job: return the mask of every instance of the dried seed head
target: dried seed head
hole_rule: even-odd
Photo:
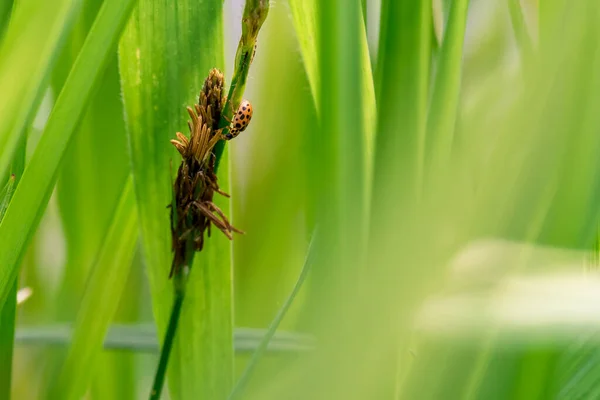
[[[214,68],[209,74],[199,95],[199,104],[186,108],[190,118],[188,125],[190,132],[189,138],[177,131],[176,138],[171,141],[183,158],[173,186],[174,201],[171,207],[171,221],[172,243],[174,254],[171,275],[181,273],[189,262],[190,251],[199,251],[203,248],[205,231],[210,237],[210,227],[214,224],[227,238],[232,239],[234,232],[243,233],[233,227],[226,216],[212,201],[214,192],[228,196],[219,189],[215,172],[215,158],[213,151],[215,144],[222,139],[218,126],[221,116],[221,111],[225,102],[223,73]]]
[[[213,131],[217,131],[220,118],[221,111],[225,102],[224,76],[222,72],[215,68],[210,71],[208,76],[205,80],[202,90],[199,96],[199,106],[200,110],[199,115],[202,115],[203,119]]]

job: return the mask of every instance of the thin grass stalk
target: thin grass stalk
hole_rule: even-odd
[[[245,369],[228,398],[228,400],[233,400],[241,398],[253,374],[257,367],[260,360],[266,351],[278,328],[291,306],[299,292],[303,284],[314,261],[314,242],[318,231],[315,229],[308,247],[305,261],[300,274],[291,292],[276,315],[252,356]]]
[[[221,115],[220,127],[223,127],[223,135],[227,134],[229,130],[229,122],[241,103],[254,53],[256,49],[258,35],[261,28],[268,15],[270,4],[269,0],[248,0],[246,1],[242,20],[242,33],[236,53],[235,59],[234,72],[227,97],[227,100]],[[215,172],[217,172],[225,146],[225,141],[221,140],[216,145],[214,151],[216,157]]]
[[[156,400],[160,399],[166,375],[167,367],[178,326],[184,299],[185,297],[185,281],[186,277],[181,274],[176,274],[174,277],[174,284],[175,294],[171,313],[164,340],[161,349],[159,362],[153,383],[149,398],[151,400]]]

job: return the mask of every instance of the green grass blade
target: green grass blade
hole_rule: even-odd
[[[78,399],[83,396],[92,379],[99,354],[102,349],[102,342],[117,309],[129,272],[138,236],[137,214],[135,208],[135,199],[132,182],[128,180],[103,245],[91,272],[79,308],[69,352],[60,374],[49,392],[49,398]]]
[[[467,13],[469,0],[452,0],[448,20],[444,30],[444,35],[438,58],[437,67],[433,78],[431,99],[427,119],[426,154],[426,160],[431,161],[434,168],[440,168],[447,162],[452,150],[461,86],[463,47],[465,36]]]
[[[508,6],[511,22],[516,40],[521,54],[522,62],[526,65],[530,65],[533,54],[533,45],[527,26],[525,18],[520,0],[508,0]]]
[[[313,97],[318,112],[320,112],[320,100],[321,76],[319,72],[319,62],[318,46],[320,35],[320,30],[317,20],[320,14],[316,0],[289,0],[293,22],[302,57]],[[367,184],[370,179],[370,171],[373,152],[376,117],[375,91],[372,74],[371,64],[366,34],[366,26],[363,19],[357,23],[360,29],[357,47],[360,58],[360,72],[357,77],[360,83],[362,96],[360,105],[362,129],[364,136],[365,151],[366,155],[365,159],[367,171]]]
[[[354,285],[358,266],[363,261],[365,246],[368,166],[370,156],[369,147],[364,134],[364,113],[374,108],[364,103],[362,80],[364,72],[362,43],[367,41],[362,20],[360,3],[354,0],[347,4],[326,3],[320,2],[316,5],[318,29],[318,69],[320,80],[318,101],[320,121],[320,131],[311,137],[315,171],[319,171],[311,199],[317,212],[316,221],[323,228],[321,236],[324,248],[328,248],[327,259],[315,275],[315,280],[322,280],[315,288],[321,287],[324,291],[316,295],[315,300],[323,295],[329,297],[334,289],[331,285],[348,290]],[[332,279],[336,274],[335,269],[343,264],[345,269],[345,280]]]
[[[12,362],[15,328],[16,304],[17,283],[16,280],[9,292],[9,298],[0,309],[0,339],[0,398],[10,399],[11,395]],[[12,174],[7,183],[0,193],[0,221],[2,220],[11,198],[16,184],[16,175]]]
[[[14,174],[12,174],[4,187],[0,192],[0,222],[5,214],[15,189],[17,176]]]
[[[230,400],[240,398],[260,360],[266,351],[278,328],[291,306],[299,292],[305,280],[312,265],[314,256],[313,244],[315,240],[316,230],[312,237],[307,251],[307,255],[302,269],[297,281],[288,297],[278,312],[258,346],[247,365],[242,375],[237,382],[228,398]]]
[[[13,0],[6,0],[0,3],[0,41],[1,41],[9,23],[13,7]]]
[[[426,120],[429,84],[432,35],[432,10],[430,1],[407,1],[385,0],[382,5],[379,55],[377,77],[378,114],[374,174],[373,218],[381,214],[378,210],[385,209],[393,210],[392,203],[399,201],[384,191],[390,182],[395,182],[405,185],[405,189],[416,192],[420,184],[423,169]],[[398,30],[398,24],[404,28]],[[383,227],[377,225],[376,230]]]
[[[415,204],[421,192],[424,164],[424,149],[433,33],[431,1],[395,0],[385,0],[382,4],[377,81],[378,114],[370,227],[369,255],[380,260],[373,269],[373,278],[378,277],[377,287],[384,288],[389,287],[391,292],[379,291],[389,302],[399,292],[405,293],[407,300],[414,285],[416,272],[408,270],[408,265],[399,262],[394,256],[398,246],[398,235],[381,235],[381,232],[389,232],[406,223],[406,206]],[[380,361],[380,372],[393,377],[397,369],[395,357],[390,356]],[[390,276],[401,271],[407,278],[400,280],[405,286],[392,288],[384,282]],[[395,348],[399,340],[396,334],[380,334],[379,341],[389,343],[389,348]],[[406,310],[410,301],[405,301],[393,311],[396,315],[383,318],[394,319],[405,313],[398,310]],[[394,389],[392,384],[387,388],[389,396]]]
[[[115,48],[117,40],[134,4],[134,0],[120,1],[115,0],[104,3],[50,116],[42,137],[24,173],[22,180],[16,190],[12,201],[0,226],[0,236],[5,238],[0,245],[0,263],[3,267],[0,271],[0,305],[5,302],[10,288],[17,276],[19,263],[23,256],[24,250],[37,226],[50,196],[60,162],[86,104],[108,60],[108,56]]]
[[[11,20],[0,47],[0,85],[4,93],[0,100],[0,180],[7,176],[8,169],[20,139],[31,121],[38,106],[60,47],[70,29],[81,0],[61,0],[50,2],[39,2],[32,0],[23,0],[13,9]]]
[[[9,292],[8,299],[0,309],[0,345],[0,398],[10,399],[11,395],[11,390],[14,338],[15,333],[18,280],[15,280]],[[11,165],[11,175],[5,187],[0,194],[0,221],[2,221],[12,197],[15,188],[18,184],[25,168],[26,148],[26,142],[27,136],[25,135],[21,138]]]
[[[209,70],[214,67],[224,69],[222,22],[222,2],[218,0],[187,0],[178,2],[176,7],[168,0],[154,1],[142,0],[124,34],[119,48],[120,68],[130,144],[134,184],[141,227],[144,256],[151,289],[154,315],[160,338],[164,336],[173,299],[173,287],[168,278],[172,258],[169,213],[167,207],[172,201],[171,175],[179,166],[180,156],[169,142],[177,131],[186,132],[188,116],[184,106],[194,104]],[[196,255],[187,286],[185,300],[167,372],[167,382],[172,398],[219,398],[228,395],[232,382],[233,358],[232,332],[231,265],[229,240],[216,231],[206,243],[203,251]],[[228,192],[228,160],[225,152],[219,171],[219,184],[222,190]],[[228,215],[228,200],[216,195],[215,202]]]

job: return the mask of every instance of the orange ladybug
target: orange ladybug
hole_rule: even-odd
[[[252,117],[253,113],[253,109],[251,104],[248,100],[244,99],[241,103],[236,113],[233,118],[229,127],[229,132],[223,137],[227,140],[230,140],[236,137],[243,131],[246,129]]]

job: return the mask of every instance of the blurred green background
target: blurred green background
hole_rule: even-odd
[[[227,145],[219,171],[219,184],[232,198],[215,200],[245,234],[228,241],[216,229],[194,262],[163,397],[175,399],[227,399],[241,376],[249,377],[234,398],[271,399],[599,399],[600,279],[598,263],[600,140],[600,5],[594,0],[331,0],[281,0],[270,4],[244,95],[255,107],[250,127]],[[0,399],[147,399],[174,293],[168,275],[172,257],[169,224],[170,183],[181,159],[168,141],[187,126],[186,106],[194,104],[209,69],[220,68],[230,83],[246,10],[269,4],[263,0],[0,0],[0,375]],[[304,267],[311,270],[264,355],[249,363],[263,335],[288,298]]]

